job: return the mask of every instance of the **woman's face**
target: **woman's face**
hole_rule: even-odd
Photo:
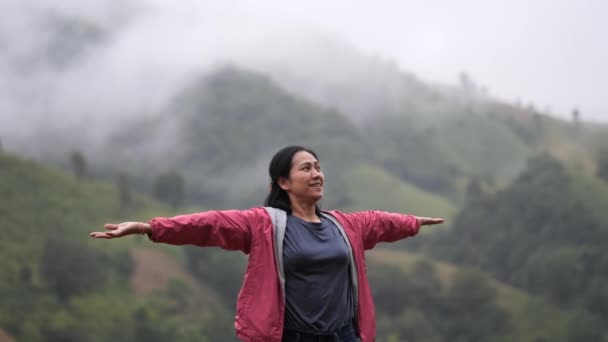
[[[317,159],[311,153],[304,151],[298,151],[292,159],[289,179],[280,178],[279,184],[283,190],[287,191],[290,197],[294,197],[300,200],[309,201],[314,203],[321,199],[323,195],[324,177]]]

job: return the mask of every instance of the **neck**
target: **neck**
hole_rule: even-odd
[[[310,203],[305,203],[296,201],[298,200],[291,199],[291,205],[292,215],[297,217],[306,221],[315,222],[320,222],[320,218],[316,215],[316,202]]]

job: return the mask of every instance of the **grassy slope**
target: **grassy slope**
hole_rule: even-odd
[[[547,337],[550,333],[557,338],[564,335],[564,330],[572,314],[559,309],[543,300],[529,296],[524,292],[492,279],[490,283],[498,292],[498,304],[509,313],[513,320],[513,333],[506,337],[506,341],[532,341],[541,336]],[[419,261],[423,260],[432,262],[437,272],[437,276],[444,286],[449,286],[455,274],[459,268],[445,262],[439,262],[421,255],[379,248],[367,253],[367,257],[375,262],[392,265],[396,265],[402,267],[404,271],[408,271]]]
[[[456,212],[457,208],[444,198],[413,186],[392,176],[380,168],[369,164],[361,164],[345,172],[344,177],[348,179],[347,190],[348,196],[353,202],[344,209],[348,211],[353,211],[373,209],[406,213],[410,213],[421,216],[428,216],[445,217],[448,221]]]
[[[450,158],[469,174],[476,175],[493,175],[498,180],[509,180],[522,169],[524,161],[533,153],[531,149],[503,123],[480,115],[471,115],[452,118],[443,122],[437,127],[437,131],[434,137],[443,148],[446,158]]]

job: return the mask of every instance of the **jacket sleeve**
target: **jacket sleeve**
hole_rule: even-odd
[[[252,210],[226,210],[224,211],[210,211],[176,216],[171,218],[159,217],[153,219],[149,221],[153,231],[148,235],[152,241],[176,245],[181,245],[190,244],[204,247],[211,246],[217,246],[229,250],[239,250],[247,254],[249,253],[251,245],[251,231],[252,227],[259,218],[256,217],[256,213]]]
[[[377,242],[394,242],[417,234],[420,228],[420,223],[416,216],[404,214],[379,211],[365,211],[347,214],[354,225],[358,229],[363,241],[364,249],[367,250],[374,248]]]

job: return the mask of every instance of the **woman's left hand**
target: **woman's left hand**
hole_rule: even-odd
[[[434,218],[424,217],[420,217],[416,216],[417,220],[419,221],[421,226],[426,225],[434,225],[443,223],[445,220],[442,218]]]

